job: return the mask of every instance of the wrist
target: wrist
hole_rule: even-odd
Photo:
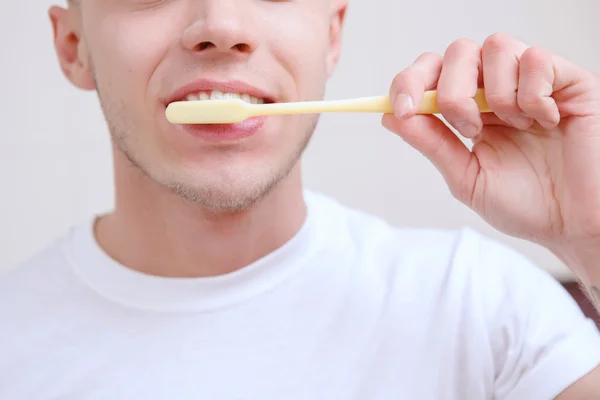
[[[592,244],[563,245],[550,248],[551,252],[564,262],[576,276],[581,283],[589,298],[595,306],[596,310],[600,313],[600,242]]]

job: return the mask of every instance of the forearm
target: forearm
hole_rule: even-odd
[[[596,282],[595,284],[591,284],[587,286],[585,284],[583,285],[586,289],[587,294],[589,299],[593,303],[596,310],[596,311],[600,313],[600,283]]]
[[[600,245],[596,246],[588,246],[577,248],[571,247],[567,249],[553,250],[553,253],[559,257],[573,272],[580,282],[584,291],[598,313],[600,314]]]

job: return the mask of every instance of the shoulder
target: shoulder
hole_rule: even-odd
[[[444,334],[454,332],[462,343],[470,343],[465,349],[477,348],[489,356],[493,371],[495,396],[499,398],[552,398],[600,363],[600,336],[593,322],[585,318],[578,305],[557,280],[514,248],[469,228],[451,230],[398,228],[390,225],[382,219],[344,206],[333,200],[321,200],[330,217],[329,223],[338,225],[334,233],[339,237],[330,240],[332,245],[342,240],[340,248],[351,255],[343,260],[352,262],[360,278],[355,281],[378,288],[386,306],[393,309],[387,315],[410,315],[411,328],[418,332],[427,332],[434,329]],[[539,382],[549,383],[540,387]]]
[[[482,279],[489,281],[490,275],[482,272],[486,270],[511,278],[511,272],[518,268],[538,270],[527,259],[513,249],[470,228],[448,229],[404,227],[394,226],[381,217],[350,207],[326,195],[310,192],[307,197],[310,208],[318,217],[323,240],[330,246],[342,246],[345,252],[351,252],[362,261],[371,264],[369,270],[373,271],[373,264],[377,265],[377,269],[390,273],[389,269],[401,269],[403,274],[412,274],[412,278],[419,280],[418,276],[426,276],[431,279],[442,279],[463,280]]]
[[[49,305],[59,297],[68,293],[78,281],[77,277],[70,264],[65,246],[72,232],[68,232],[21,264],[13,267],[0,275],[0,318],[10,318],[11,314],[16,313],[27,314]]]
[[[0,275],[0,293],[5,293],[8,291],[21,289],[25,286],[38,287],[38,289],[48,286],[47,278],[55,277],[59,270],[63,269],[65,265],[65,256],[63,250],[63,245],[65,238],[61,237],[22,263],[13,267],[4,273]]]
[[[523,323],[546,316],[549,323],[563,324],[562,321],[576,323],[582,321],[583,316],[577,304],[556,279],[514,248],[470,228],[451,229],[403,228],[393,226],[381,218],[346,206],[332,199],[318,195],[321,210],[326,210],[327,220],[337,228],[326,229],[332,246],[336,245],[356,261],[357,273],[374,280],[380,280],[387,290],[396,293],[418,292],[419,303],[431,302],[427,306],[441,308],[460,308],[469,312],[464,316],[480,319],[481,324],[492,330],[500,330],[508,324]],[[561,313],[560,319],[553,320],[554,313]]]
[[[477,279],[483,284],[505,284],[512,289],[514,282],[554,280],[549,274],[534,264],[520,252],[498,240],[493,239],[471,228],[465,227],[454,229],[416,228],[394,226],[382,218],[345,205],[325,195],[309,192],[310,205],[318,204],[318,213],[328,222],[326,227],[324,222],[322,228],[330,236],[338,235],[330,241],[343,241],[358,252],[402,268],[417,267],[424,273],[442,273],[452,271],[450,277],[459,276],[465,279]]]
[[[338,200],[324,194],[313,192],[307,192],[306,197],[309,208],[309,212],[313,213],[321,232],[328,232],[322,237],[325,241],[328,237],[331,243],[338,243],[343,242],[347,245],[352,245],[357,251],[366,252],[375,252],[380,255],[391,253],[395,256],[402,254],[406,254],[407,250],[413,250],[412,253],[424,255],[423,249],[430,254],[442,252],[448,254],[460,238],[461,231],[457,230],[401,228],[394,226],[381,217],[344,204]]]

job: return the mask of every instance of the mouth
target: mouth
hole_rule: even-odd
[[[165,107],[174,102],[187,101],[199,101],[237,99],[253,104],[268,104],[278,102],[276,96],[264,90],[259,89],[247,83],[239,81],[218,82],[206,80],[202,80],[184,86],[176,91],[163,102]],[[228,143],[237,142],[255,135],[260,132],[266,121],[267,117],[254,117],[237,124],[215,125],[181,125],[177,131],[182,132],[187,136],[213,143]]]
[[[277,102],[275,96],[269,94],[244,82],[236,81],[234,82],[220,83],[209,81],[198,81],[185,86],[179,89],[168,98],[165,102],[165,107],[174,102],[187,101],[227,100],[232,99],[239,99],[251,104],[268,104]]]

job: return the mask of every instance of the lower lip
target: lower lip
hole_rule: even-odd
[[[212,142],[233,142],[248,138],[256,134],[264,125],[266,117],[254,117],[246,120],[240,123],[232,124],[191,124],[181,125],[185,132],[197,138]]]

